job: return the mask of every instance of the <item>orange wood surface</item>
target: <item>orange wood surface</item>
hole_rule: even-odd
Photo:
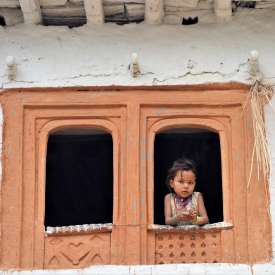
[[[269,195],[267,191],[267,180],[257,178],[254,172],[249,188],[247,188],[253,140],[249,108],[245,108],[248,98],[248,90],[246,86],[235,84],[226,85],[215,85],[150,88],[142,87],[76,88],[10,89],[1,91],[0,98],[4,114],[3,163],[3,176],[1,188],[1,267],[30,269],[35,268],[77,268],[101,263],[106,264],[153,264],[161,262],[211,262],[252,263],[269,261],[271,257],[271,225],[268,210]],[[148,230],[148,225],[153,223],[154,211],[154,142],[155,134],[166,129],[181,127],[205,128],[218,133],[220,137],[222,166],[224,220],[233,224],[233,229],[218,232],[218,246],[211,250],[204,249],[184,259],[173,251],[180,233],[172,233],[173,242],[165,241],[165,245],[173,245],[169,254],[160,252],[162,244],[158,238],[161,234]],[[44,232],[45,190],[45,172],[47,141],[49,134],[59,129],[64,129],[69,127],[86,128],[100,128],[110,133],[113,139],[114,153],[113,223],[112,232],[95,233],[72,236],[46,236]],[[193,246],[202,245],[202,241],[194,244],[187,233],[188,244]],[[202,231],[197,237],[200,241],[205,235]],[[97,255],[93,247],[105,252]],[[209,232],[210,247],[212,238]],[[160,253],[167,256],[160,258]]]

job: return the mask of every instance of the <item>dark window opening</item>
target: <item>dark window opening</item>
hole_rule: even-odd
[[[196,24],[200,21],[199,20],[197,16],[195,17],[189,17],[187,18],[183,17],[182,21],[182,25],[191,25]]]
[[[101,130],[81,130],[71,129],[57,132],[49,136],[47,151],[46,170],[46,191],[45,214],[45,226],[62,226],[101,223],[112,223],[113,201],[113,144],[111,135]]]
[[[221,168],[221,155],[219,135],[216,133],[202,129],[193,129],[183,128],[162,132],[156,135],[154,147],[154,224],[164,224],[164,197],[169,191],[165,183],[168,169],[170,168],[175,160],[183,156],[193,159],[196,163],[197,169],[197,175],[195,191],[201,192],[203,196],[210,222],[211,223],[219,222],[223,221],[222,181]]]
[[[4,17],[0,16],[0,26],[6,26],[6,23]]]

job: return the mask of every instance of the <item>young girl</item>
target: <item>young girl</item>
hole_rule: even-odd
[[[185,158],[176,160],[173,164],[173,166],[169,169],[167,178],[166,183],[168,187],[172,192],[166,195],[164,203],[165,205],[165,223],[169,225],[190,225],[192,224],[201,225],[205,224],[209,222],[208,216],[206,211],[202,195],[198,192],[194,192],[196,177],[196,170],[195,165],[193,161]]]

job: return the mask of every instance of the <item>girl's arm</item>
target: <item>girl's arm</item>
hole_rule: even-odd
[[[170,194],[168,194],[165,196],[164,203],[164,208],[165,220],[165,224],[170,225],[176,225],[177,223],[177,218],[172,216],[172,212],[170,198]]]
[[[195,223],[199,225],[207,224],[209,221],[206,209],[205,207],[203,198],[201,193],[199,193],[198,196],[198,215],[196,220]]]

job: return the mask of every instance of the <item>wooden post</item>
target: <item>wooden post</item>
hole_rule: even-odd
[[[218,21],[223,22],[230,21],[232,17],[232,1],[230,0],[215,0],[214,7],[215,13],[217,17]]]
[[[151,24],[161,24],[163,20],[164,14],[164,9],[163,0],[146,0],[145,3],[145,19],[146,23]]]
[[[104,18],[103,1],[101,0],[84,0],[84,4],[87,20],[87,24],[91,24],[100,25],[104,23]]]
[[[19,0],[20,5],[23,13],[24,18],[24,22],[28,24],[37,24],[41,23],[42,19],[41,13],[40,4],[39,0]]]

